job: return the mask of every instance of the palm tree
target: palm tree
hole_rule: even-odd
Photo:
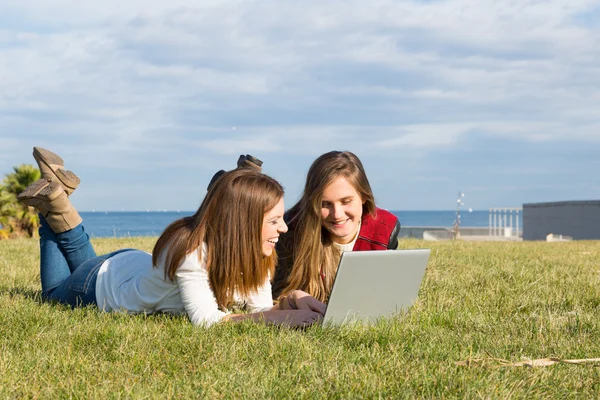
[[[40,173],[38,169],[32,165],[23,164],[13,168],[14,172],[6,175],[0,187],[0,239],[25,236],[30,237],[35,236],[39,225],[39,219],[36,211],[32,208],[18,202],[17,195],[33,182],[40,178]]]

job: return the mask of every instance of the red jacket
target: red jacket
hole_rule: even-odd
[[[381,250],[396,249],[398,245],[398,235],[401,226],[396,216],[388,211],[382,209],[376,208],[376,216],[363,215],[358,236],[352,251],[367,250]],[[294,223],[289,223],[289,231],[281,236],[276,248],[278,256],[278,264],[275,271],[275,275],[272,284],[272,297],[276,299],[287,285],[287,280],[292,271],[293,261]],[[288,222],[290,217],[286,212],[285,220]]]
[[[352,251],[367,250],[381,250],[396,249],[398,245],[397,241],[400,228],[400,223],[395,215],[386,210],[376,208],[376,217],[372,217],[368,215],[363,216],[358,237]]]

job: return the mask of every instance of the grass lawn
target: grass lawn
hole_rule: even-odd
[[[93,307],[72,310],[67,307],[40,302],[38,243],[34,240],[0,241],[0,398],[318,398],[597,398],[600,391],[600,364],[571,365],[561,364],[544,367],[502,367],[493,358],[514,362],[551,356],[563,359],[600,358],[600,241],[557,243],[534,242],[506,243],[400,241],[400,248],[431,247],[431,259],[418,301],[402,319],[386,320],[373,327],[333,328],[312,327],[306,330],[282,329],[252,324],[219,324],[209,329],[194,328],[185,317],[149,316],[101,313]],[[93,239],[98,254],[128,246],[150,250],[157,238],[135,238],[127,239]],[[489,359],[483,365],[459,366],[454,363],[470,359]]]

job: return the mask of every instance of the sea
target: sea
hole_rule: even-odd
[[[137,212],[115,211],[96,211],[94,212],[79,212],[83,219],[85,229],[91,237],[122,237],[145,236],[159,236],[170,223],[182,217],[193,215],[193,211],[143,211]],[[443,210],[441,211],[390,211],[398,217],[402,227],[452,227],[456,218],[456,210]],[[474,210],[470,212],[461,210],[460,219],[462,227],[489,227],[489,211]]]

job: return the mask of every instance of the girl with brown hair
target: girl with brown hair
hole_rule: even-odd
[[[280,235],[288,230],[284,220],[283,189],[277,181],[252,169],[237,169],[223,174],[210,189],[196,213],[173,222],[158,239],[152,254],[134,249],[124,249],[97,257],[82,224],[82,219],[67,197],[79,186],[79,178],[71,172],[65,170],[63,160],[54,153],[35,147],[34,156],[42,173],[42,179],[35,182],[19,195],[19,200],[37,209],[40,213],[40,267],[43,298],[68,304],[73,307],[94,304],[104,311],[121,311],[150,314],[160,312],[175,314],[187,314],[194,325],[208,326],[219,321],[241,321],[247,319],[278,325],[307,326],[321,319],[324,309],[283,310],[273,305],[270,280],[277,260],[275,246]],[[248,308],[248,314],[233,314],[229,311],[236,305]]]
[[[376,207],[373,193],[361,162],[355,154],[347,151],[332,151],[318,157],[311,166],[308,172],[304,191],[300,200],[284,215],[290,231],[277,244],[279,260],[273,283],[273,298],[305,296],[310,295],[323,302],[327,302],[333,285],[341,253],[345,251],[396,249],[400,224],[397,217],[385,210]]]

